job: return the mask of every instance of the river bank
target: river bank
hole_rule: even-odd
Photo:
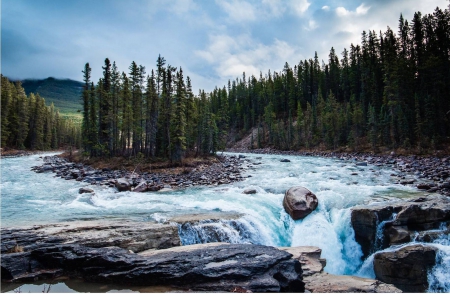
[[[442,157],[425,157],[414,155],[398,155],[392,152],[388,155],[382,154],[376,154],[356,152],[350,153],[342,152],[320,151],[282,151],[269,148],[260,149],[230,148],[226,152],[241,153],[264,154],[283,155],[306,156],[329,158],[334,158],[342,160],[348,160],[357,162],[360,166],[364,166],[368,164],[372,164],[376,166],[386,166],[398,171],[399,174],[394,175],[397,179],[397,183],[404,185],[411,185],[420,190],[430,193],[438,193],[443,195],[450,196],[450,156]]]
[[[110,163],[97,160],[95,165],[99,168],[80,162],[81,160],[70,161],[71,157],[67,153],[59,156],[43,156],[44,164],[40,166],[35,166],[31,169],[38,173],[54,172],[57,176],[65,179],[86,182],[93,185],[101,185],[111,187],[115,187],[120,191],[132,191],[136,192],[157,191],[164,189],[173,189],[184,188],[201,185],[207,186],[209,185],[216,186],[242,180],[241,170],[245,168],[242,161],[237,156],[217,156],[202,160],[198,160],[182,167],[169,167],[166,162],[151,165],[138,163],[134,165],[134,170],[128,167],[128,169],[116,161],[113,165]],[[122,166],[122,169],[113,169],[118,166]],[[92,192],[88,189],[79,192]]]

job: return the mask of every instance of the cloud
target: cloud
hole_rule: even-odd
[[[329,11],[330,9],[330,7],[326,5],[322,7],[322,10]]]
[[[264,44],[253,39],[248,35],[240,35],[236,37],[232,37],[228,35],[214,35],[210,37],[210,42],[205,50],[196,51],[196,55],[211,65],[214,69],[215,73],[220,80],[233,79],[242,75],[243,71],[248,76],[253,75],[258,76],[260,72],[266,73],[269,69],[273,70],[282,67],[284,62],[297,63],[300,59],[301,55],[296,47],[291,45],[284,41],[275,38],[271,44]]]
[[[227,13],[230,20],[239,22],[243,22],[252,21],[256,20],[256,15],[254,7],[250,3],[243,1],[233,0],[229,1],[217,0],[216,3]]]
[[[291,3],[292,8],[296,11],[297,14],[301,16],[307,11],[311,4],[306,0],[292,0]]]
[[[359,16],[367,14],[368,10],[369,12],[370,7],[366,7],[363,2],[361,5],[357,7],[355,11],[350,11],[346,9],[343,7],[337,7],[336,10],[336,14],[341,17],[352,16]]]

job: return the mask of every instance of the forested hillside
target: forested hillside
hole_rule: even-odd
[[[42,150],[56,149],[67,145],[81,147],[81,141],[80,126],[69,119],[61,117],[58,109],[54,107],[53,103],[49,106],[46,105],[45,99],[38,94],[31,93],[27,96],[20,82],[13,83],[2,75],[1,78],[1,147],[21,149]]]
[[[81,110],[82,106],[80,97],[83,90],[83,84],[80,82],[68,79],[57,79],[51,77],[44,79],[26,79],[22,81],[22,86],[28,96],[31,93],[38,93],[41,97],[45,98],[47,103],[49,104],[53,103],[59,110],[61,115],[68,117],[72,117],[81,119]]]
[[[449,141],[450,129],[450,11],[437,8],[433,14],[423,16],[418,11],[410,22],[401,16],[397,33],[389,27],[385,32],[366,31],[362,33],[361,45],[351,45],[340,54],[331,48],[327,62],[321,61],[317,55],[308,60],[302,60],[293,67],[286,63],[281,72],[269,72],[263,75],[237,78],[222,88],[216,88],[210,95],[212,113],[223,123],[218,125],[220,130],[226,129],[238,135],[231,138],[236,141],[251,128],[258,128],[257,136],[253,140],[253,147],[271,146],[280,149],[292,149],[322,147],[328,149],[347,146],[355,150],[367,148],[377,151],[379,147],[396,148],[434,149]]]
[[[95,85],[90,79],[91,69],[88,62],[84,69],[83,112],[83,143],[86,154],[97,156],[127,155],[168,158],[172,161],[180,161],[187,155],[209,154],[224,148],[227,141],[236,141],[250,130],[257,128],[256,136],[252,137],[252,147],[257,148],[269,146],[283,150],[308,148],[368,150],[379,151],[379,148],[403,148],[417,151],[434,150],[449,142],[450,128],[450,11],[437,8],[433,14],[423,16],[418,11],[410,22],[400,16],[397,34],[389,26],[385,32],[363,31],[361,45],[352,45],[339,56],[332,47],[327,62],[320,61],[317,55],[308,60],[302,60],[292,68],[287,62],[281,72],[269,72],[264,75],[237,78],[226,85],[209,93],[202,91],[196,97],[192,92],[191,79],[183,77],[183,71],[166,64],[166,60],[159,55],[155,69],[147,73],[145,67],[132,62],[127,73],[121,71],[106,57],[103,69],[103,76]]]

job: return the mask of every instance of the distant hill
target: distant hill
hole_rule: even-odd
[[[27,79],[22,81],[22,85],[25,90],[27,95],[31,93],[38,93],[41,97],[45,98],[46,104],[49,105],[53,102],[55,107],[59,109],[61,114],[68,116],[73,116],[81,118],[82,102],[81,97],[84,83],[68,79],[56,79],[52,77],[44,79]]]

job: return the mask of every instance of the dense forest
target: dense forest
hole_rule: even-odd
[[[157,60],[157,69],[146,76],[145,67],[137,64],[133,61],[129,67],[128,75],[124,72],[120,73],[115,63],[106,58],[103,68],[103,77],[99,79],[96,85],[91,81],[91,69],[88,62],[84,67],[83,116],[83,143],[86,154],[92,156],[134,156],[166,158],[178,163],[187,155],[202,155],[216,152],[221,146],[218,140],[219,132],[217,125],[217,120],[211,111],[210,103],[205,92],[201,91],[198,97],[193,96],[190,77],[184,78],[182,70],[166,64],[165,58],[159,56]]]
[[[253,133],[253,147],[271,146],[280,149],[293,149],[322,147],[330,150],[346,146],[355,150],[366,148],[378,151],[380,147],[395,148],[436,149],[439,145],[449,141],[450,131],[450,11],[436,8],[433,14],[422,16],[420,12],[415,13],[411,23],[400,16],[397,35],[389,26],[385,32],[366,31],[362,33],[361,45],[350,45],[350,49],[344,49],[340,58],[333,47],[330,51],[327,63],[320,62],[317,52],[313,59],[303,60],[293,67],[286,63],[281,72],[269,72],[265,75],[238,78],[222,88],[216,88],[210,95],[212,112],[219,118],[226,118],[235,141],[252,128],[258,128]],[[227,128],[219,124],[219,129]]]
[[[5,147],[19,149],[44,150],[56,149],[68,146],[81,147],[81,139],[80,126],[68,119],[61,117],[58,110],[53,105],[47,106],[44,99],[38,94],[31,93],[27,96],[20,82],[13,83],[2,75],[1,78],[1,148]]]
[[[269,72],[265,75],[237,78],[222,88],[216,88],[210,93],[200,92],[198,96],[193,95],[190,77],[184,79],[182,70],[168,65],[163,57],[158,56],[156,69],[146,76],[145,67],[132,62],[128,74],[119,71],[107,58],[103,67],[103,76],[95,85],[90,80],[91,69],[88,62],[84,69],[83,114],[83,143],[86,153],[95,156],[133,155],[168,158],[172,161],[179,161],[186,155],[210,154],[225,147],[226,142],[234,142],[252,130],[252,147],[259,148],[269,146],[280,149],[324,148],[333,150],[343,146],[357,151],[365,147],[377,152],[380,147],[395,148],[435,149],[449,141],[450,131],[450,11],[437,8],[433,14],[422,16],[420,12],[415,13],[411,24],[400,15],[398,34],[389,28],[385,32],[363,31],[361,44],[343,50],[341,59],[332,47],[326,64],[316,55],[311,59],[301,61],[292,68],[287,62],[281,72]]]

